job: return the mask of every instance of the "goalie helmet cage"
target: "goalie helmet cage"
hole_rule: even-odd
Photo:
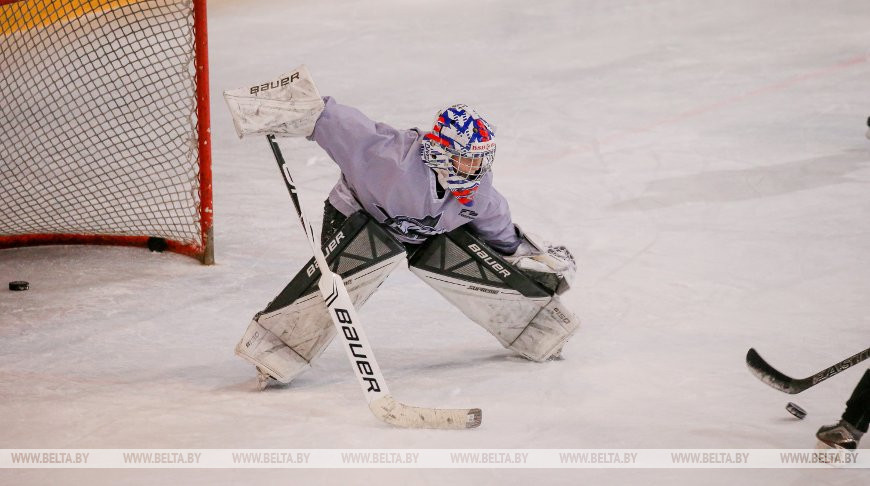
[[[210,154],[206,0],[0,0],[0,165],[0,248],[48,244],[103,244],[147,246],[155,242],[167,249],[213,264],[211,159]]]

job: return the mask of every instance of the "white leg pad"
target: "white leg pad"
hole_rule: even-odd
[[[278,381],[283,383],[287,383],[310,367],[309,362],[289,347],[274,334],[259,324],[256,317],[248,327],[242,338],[235,348],[235,353],[242,358],[261,368]]]
[[[531,360],[540,362],[545,361],[557,353],[578,328],[579,320],[568,310],[562,304],[558,296],[529,298],[514,290],[474,283],[411,266],[410,270],[431,286],[473,321],[488,331],[505,347],[514,351]]]
[[[552,357],[566,343],[579,327],[579,321],[574,314],[563,306],[557,294],[550,300],[527,325],[512,343],[506,347],[517,352],[528,359],[538,362],[542,362]]]
[[[335,329],[319,290],[303,296],[286,306],[269,313],[259,313],[252,321],[236,348],[236,354],[266,371],[279,382],[287,383],[310,367],[310,362],[322,354],[335,335]],[[370,268],[343,280],[354,305],[358,308],[363,305],[396,266],[405,259],[405,254],[401,253],[382,261]]]

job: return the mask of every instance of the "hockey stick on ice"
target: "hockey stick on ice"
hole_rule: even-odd
[[[340,276],[330,271],[320,246],[315,241],[315,234],[303,211],[294,182],[274,136],[266,135],[313,253],[317,266],[322,271],[318,285],[338,334],[367,400],[370,410],[380,419],[395,426],[417,428],[455,429],[472,428],[481,425],[482,413],[480,409],[436,409],[409,406],[397,401],[391,396],[354,307]]]
[[[752,373],[762,381],[772,387],[789,394],[797,394],[865,360],[870,358],[870,348],[866,349],[827,368],[809,377],[801,379],[794,379],[780,372],[767,363],[754,349],[750,348],[746,356],[746,363]]]

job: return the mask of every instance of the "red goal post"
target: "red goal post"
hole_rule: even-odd
[[[209,264],[214,261],[206,19],[206,0],[0,0],[0,248],[48,244],[158,245]]]

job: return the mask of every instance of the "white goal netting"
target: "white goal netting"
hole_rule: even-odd
[[[210,176],[204,181],[198,124],[209,122],[199,118],[197,94],[197,60],[194,0],[44,0],[22,1],[0,0],[0,208],[0,236],[11,242],[15,236],[40,235],[82,235],[163,238],[188,248],[190,254],[201,252],[206,244],[205,226],[210,226]],[[207,184],[207,201],[203,200],[203,184]]]

